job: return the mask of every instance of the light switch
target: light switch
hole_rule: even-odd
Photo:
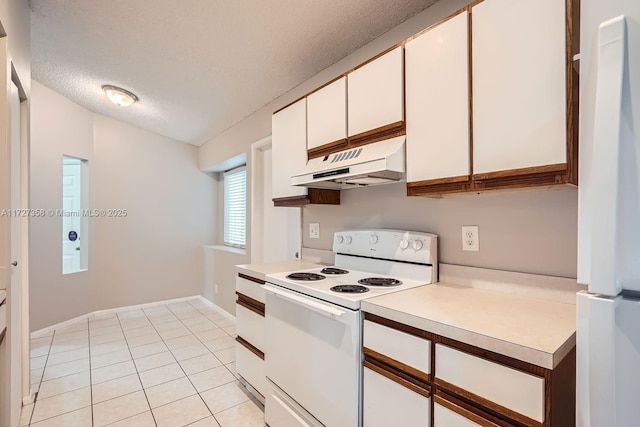
[[[319,223],[310,223],[309,226],[309,237],[313,239],[317,239],[320,238],[320,227]]]

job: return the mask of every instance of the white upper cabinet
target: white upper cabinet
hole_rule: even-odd
[[[347,75],[348,109],[348,136],[352,137],[386,126],[404,122],[404,82],[403,47],[398,47],[355,70]]]
[[[310,94],[307,98],[307,148],[311,149],[327,144],[339,141],[344,141],[347,136],[347,122],[346,77],[343,77]]]
[[[567,60],[565,8],[565,0],[485,0],[472,8],[473,130],[473,174],[480,174],[517,169],[563,164],[567,162],[566,68]]]
[[[303,187],[291,186],[291,177],[299,173],[307,163],[307,153],[306,98],[305,98],[272,115],[272,195],[273,199],[287,197],[307,195],[307,188]]]
[[[469,139],[470,127],[468,24],[468,12],[464,11],[405,44],[406,88],[407,176],[407,182],[425,181],[455,177],[468,176],[470,172],[470,143]]]

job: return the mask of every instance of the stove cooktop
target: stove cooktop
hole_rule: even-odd
[[[404,277],[394,277],[376,273],[359,271],[352,269],[346,270],[339,267],[325,267],[324,269],[318,268],[309,270],[271,274],[266,276],[267,282],[307,295],[354,310],[360,309],[361,300],[385,294],[428,284],[431,276],[425,276],[424,280],[409,279]],[[344,270],[346,272],[339,274],[326,272],[335,270]],[[317,279],[309,280],[309,276]]]

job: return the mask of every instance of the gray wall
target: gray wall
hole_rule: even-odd
[[[341,206],[314,205],[303,208],[303,247],[331,250],[333,233],[344,229],[387,228],[431,232],[439,235],[439,262],[504,270],[575,278],[577,258],[577,190],[573,188],[546,190],[529,190],[450,196],[440,199],[406,197],[405,184],[393,184],[374,187],[346,190],[341,192]],[[461,225],[479,225],[480,252],[462,251]],[[320,222],[320,239],[309,239],[308,228],[311,222]]]
[[[215,182],[210,176],[199,171],[197,165],[197,147],[157,135],[106,117],[94,114],[34,81],[33,88],[31,175],[31,208],[61,209],[62,180],[61,173],[63,154],[89,159],[89,177],[90,209],[128,209],[127,218],[97,218],[90,221],[89,271],[65,275],[61,271],[61,218],[33,219],[30,239],[31,309],[31,329],[36,330],[92,311],[204,293],[204,264],[203,245],[211,244],[215,237]]]

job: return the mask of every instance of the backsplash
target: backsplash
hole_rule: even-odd
[[[431,232],[439,235],[439,261],[445,263],[537,274],[576,278],[577,248],[577,211],[578,191],[572,188],[513,191],[449,196],[439,199],[407,197],[404,183],[341,191],[341,206],[311,205],[303,208],[303,248],[331,250],[333,232],[349,229],[384,228]],[[461,230],[462,225],[479,225],[479,252],[463,252]],[[309,239],[309,223],[320,223],[320,239]]]

